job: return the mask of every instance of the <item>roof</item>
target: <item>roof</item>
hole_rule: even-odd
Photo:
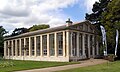
[[[57,27],[44,29],[30,32],[24,33],[16,36],[8,37],[4,38],[4,40],[6,40],[18,38],[23,37],[36,35],[41,34],[52,32],[63,30],[65,30],[69,28],[68,26],[64,25],[63,26],[59,26]],[[80,22],[74,23],[71,25],[69,26],[71,26],[83,23],[91,23],[88,21],[82,21],[84,22]]]

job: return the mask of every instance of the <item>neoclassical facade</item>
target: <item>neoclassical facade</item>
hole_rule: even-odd
[[[83,59],[94,58],[99,55],[99,47],[98,36],[95,28],[89,21],[85,21],[76,23],[72,23],[72,21],[68,20],[67,22],[66,20],[66,25],[61,26],[53,28],[51,28],[40,30],[35,31],[26,33],[11,37],[6,37],[4,40],[4,58],[6,59],[23,60],[29,60],[46,61],[63,61],[61,62],[77,61]]]

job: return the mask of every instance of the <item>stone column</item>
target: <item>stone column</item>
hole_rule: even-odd
[[[49,34],[47,34],[47,56],[49,57],[50,56],[50,52],[49,43],[50,42],[49,39]]]
[[[36,37],[37,36],[34,36],[34,55],[37,56],[37,47],[36,40],[37,42]]]
[[[40,52],[41,51],[40,53],[42,54],[40,55],[43,56],[43,52],[42,41],[42,35],[40,36],[41,40],[40,38],[41,42],[40,40],[41,46],[40,50],[41,48]]]
[[[77,57],[79,57],[79,47],[80,49],[79,44],[79,32],[77,32]]]
[[[97,55],[99,55],[99,43],[100,42],[96,41],[97,43],[97,47],[96,45],[97,51]]]
[[[71,36],[70,37],[71,41],[70,46],[71,44],[71,58],[73,56],[72,49],[73,45],[72,44],[72,36],[73,32],[71,32]]]
[[[65,41],[65,31],[63,31],[63,54],[64,58],[66,54],[66,50]]]
[[[20,53],[19,51],[20,55],[21,56],[22,56],[21,53],[22,55],[21,50],[21,39],[19,39],[19,45],[20,51],[19,49]]]
[[[93,50],[92,49],[93,52],[92,54],[94,59],[95,55],[95,44],[94,35],[92,35],[92,48]]]
[[[29,56],[31,56],[31,37],[29,37]]]
[[[7,59],[10,59],[10,41],[8,41],[8,56],[9,58]]]
[[[6,47],[6,41],[4,41],[4,57],[6,57],[6,51],[7,47],[6,49],[7,45]]]
[[[90,58],[90,35],[88,33],[88,58]]]
[[[15,56],[18,56],[18,49],[17,46],[18,48],[17,42],[17,38],[15,41]]]
[[[13,53],[13,40],[11,40],[12,44],[11,46],[12,50],[12,58],[14,56]]]
[[[57,33],[54,33],[55,37],[54,39],[55,39],[54,43],[55,41],[55,57],[59,56],[58,55],[57,46]]]
[[[70,44],[70,33],[68,29],[66,32],[66,56],[69,57]]]
[[[83,49],[82,53],[84,59],[86,57],[85,52],[85,34],[82,34],[82,40],[83,38],[82,43],[82,47],[83,48],[82,51]]]

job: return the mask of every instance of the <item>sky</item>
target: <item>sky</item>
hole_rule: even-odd
[[[87,13],[91,13],[92,7],[95,2],[95,1],[99,1],[97,0],[0,0],[0,26],[3,26],[8,32],[9,30],[9,34],[13,32],[12,31],[16,28],[20,28],[23,27],[28,28],[36,24],[48,24],[51,26],[49,27],[54,27],[64,25],[66,20],[69,18],[74,22],[78,22],[86,20],[85,19],[85,14]]]

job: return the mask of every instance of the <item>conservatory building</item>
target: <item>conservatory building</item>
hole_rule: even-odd
[[[84,59],[94,58],[98,56],[99,54],[99,42],[98,37],[97,30],[89,21],[85,21],[76,23],[74,23],[69,19],[66,23],[65,25],[57,27],[44,29],[43,30],[39,30],[31,32],[24,33],[16,36],[10,37],[6,37],[4,40],[4,58],[6,59],[23,60],[28,60],[45,61],[60,61],[65,62],[74,61],[78,61]]]

